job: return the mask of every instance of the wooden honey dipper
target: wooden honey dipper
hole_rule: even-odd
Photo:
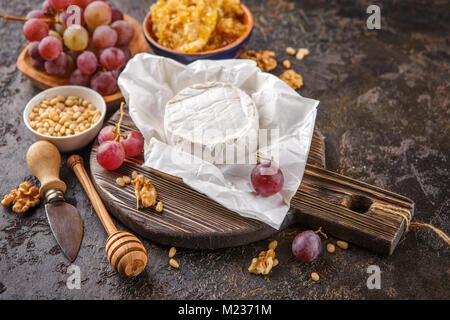
[[[123,275],[130,276],[135,276],[141,273],[144,269],[147,263],[147,256],[145,248],[139,239],[131,233],[117,230],[86,171],[84,167],[83,160],[81,156],[75,154],[70,156],[67,162],[69,167],[72,168],[78,178],[90,200],[97,214],[109,237],[106,242],[106,249],[107,257],[114,270]]]

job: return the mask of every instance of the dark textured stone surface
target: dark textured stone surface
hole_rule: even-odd
[[[450,187],[449,182],[449,42],[448,8],[445,1],[381,1],[382,31],[370,31],[365,28],[366,10],[371,1],[328,1],[322,0],[294,2],[245,0],[255,15],[255,29],[249,48],[276,50],[279,63],[287,57],[293,62],[293,68],[303,75],[305,86],[299,90],[301,94],[321,101],[317,122],[326,139],[327,166],[331,169],[410,197],[416,204],[416,220],[431,223],[449,234]],[[70,290],[66,287],[68,262],[64,258],[49,229],[42,205],[21,217],[7,209],[0,208],[0,299],[47,299],[51,298],[78,299],[255,299],[413,299],[450,299],[450,265],[449,250],[445,243],[428,231],[412,231],[405,236],[391,257],[382,257],[351,245],[347,251],[338,249],[333,255],[324,251],[314,263],[302,264],[293,259],[290,248],[293,237],[305,228],[298,225],[279,233],[275,238],[279,243],[277,251],[280,263],[268,277],[249,275],[247,268],[252,258],[265,249],[270,239],[242,247],[211,251],[195,251],[179,249],[176,258],[180,264],[180,270],[172,270],[168,264],[168,248],[144,241],[150,257],[149,265],[141,275],[132,279],[121,278],[109,266],[104,251],[105,233],[80,185],[69,168],[63,167],[61,177],[68,184],[67,200],[79,208],[84,221],[85,233],[81,250],[75,264],[81,267],[81,290]],[[22,112],[27,101],[39,91],[15,68],[15,59],[26,44],[21,31],[22,23],[0,21],[0,173],[1,177],[0,194],[5,194],[24,180],[35,181],[26,167],[25,152],[34,140],[22,123]],[[15,1],[0,0],[0,13],[25,16],[30,9],[40,7],[40,1]],[[115,5],[139,20],[143,19],[152,1],[115,1]],[[368,290],[366,268],[372,264],[379,265],[381,272],[381,290]],[[311,54],[300,62],[285,54],[285,46],[310,48]],[[312,271],[319,272],[321,280],[313,284],[309,277]],[[279,76],[284,69],[280,66],[273,72]],[[81,151],[85,157],[88,149]]]

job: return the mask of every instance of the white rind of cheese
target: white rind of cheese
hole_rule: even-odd
[[[258,144],[259,115],[255,104],[249,95],[240,89],[228,83],[216,82],[206,82],[192,85],[182,90],[166,104],[164,126],[167,143],[184,151],[200,157],[204,160],[214,163],[244,163],[249,161],[249,155],[256,152]]]

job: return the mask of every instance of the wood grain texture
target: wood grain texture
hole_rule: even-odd
[[[64,193],[66,190],[66,185],[63,181],[59,179],[59,175],[61,163],[61,157],[59,151],[52,143],[42,140],[36,142],[29,147],[26,156],[27,163],[30,170],[39,180],[41,185],[39,191],[42,198],[45,198],[47,191],[53,189],[61,191]]]
[[[123,165],[115,171],[104,170],[96,161],[97,142],[95,143],[90,154],[90,165],[93,182],[104,202],[113,215],[130,228],[148,239],[161,244],[195,249],[231,247],[249,243],[269,237],[278,231],[259,221],[243,217],[223,207],[206,196],[195,191],[183,183],[181,179],[152,169],[142,167],[143,157],[126,159]],[[381,189],[329,171],[324,169],[324,140],[317,128],[313,136],[307,167],[299,190],[291,202],[291,209],[287,215],[281,229],[293,223],[299,222],[314,228],[322,226],[325,231],[340,238],[357,244],[383,254],[391,254],[403,232],[404,226],[401,217],[390,215],[376,215],[357,211],[368,211],[363,205],[379,202],[413,212],[413,203],[409,199]],[[120,188],[115,182],[116,178],[126,175],[130,176],[133,171],[144,174],[151,179],[158,193],[158,199],[164,203],[164,212],[157,213],[154,208],[136,210],[134,190],[132,184]],[[124,130],[137,130],[126,112],[122,126]],[[105,125],[115,125],[120,118],[117,111]]]
[[[44,72],[41,72],[33,68],[28,53],[29,44],[20,54],[16,63],[17,67],[34,85],[43,90],[58,86],[69,85],[69,79],[50,75]],[[133,38],[128,46],[133,57],[137,53],[149,51],[149,45],[143,33],[141,24],[130,16],[125,15],[124,20],[130,23],[135,30]],[[114,94],[104,97],[106,103],[109,108],[116,106],[123,98],[122,93],[119,91]]]
[[[84,167],[83,160],[79,155],[75,154],[70,156],[67,162],[69,167],[72,168],[83,187],[91,202],[98,216],[108,235],[105,248],[108,260],[115,271],[123,275],[130,276],[135,276],[141,273],[144,269],[147,263],[147,256],[145,248],[139,239],[131,233],[117,230],[86,171]]]

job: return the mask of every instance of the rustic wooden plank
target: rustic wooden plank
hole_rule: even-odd
[[[295,215],[297,222],[316,228],[321,226],[331,234],[346,241],[352,242],[382,254],[392,254],[405,228],[405,221],[401,216],[378,210],[370,210],[373,203],[389,206],[390,210],[396,210],[400,212],[408,211],[413,217],[414,211],[414,204],[410,199],[368,184],[324,169],[320,167],[308,164],[300,187],[298,192],[291,202],[291,207],[299,209],[299,214]]]

